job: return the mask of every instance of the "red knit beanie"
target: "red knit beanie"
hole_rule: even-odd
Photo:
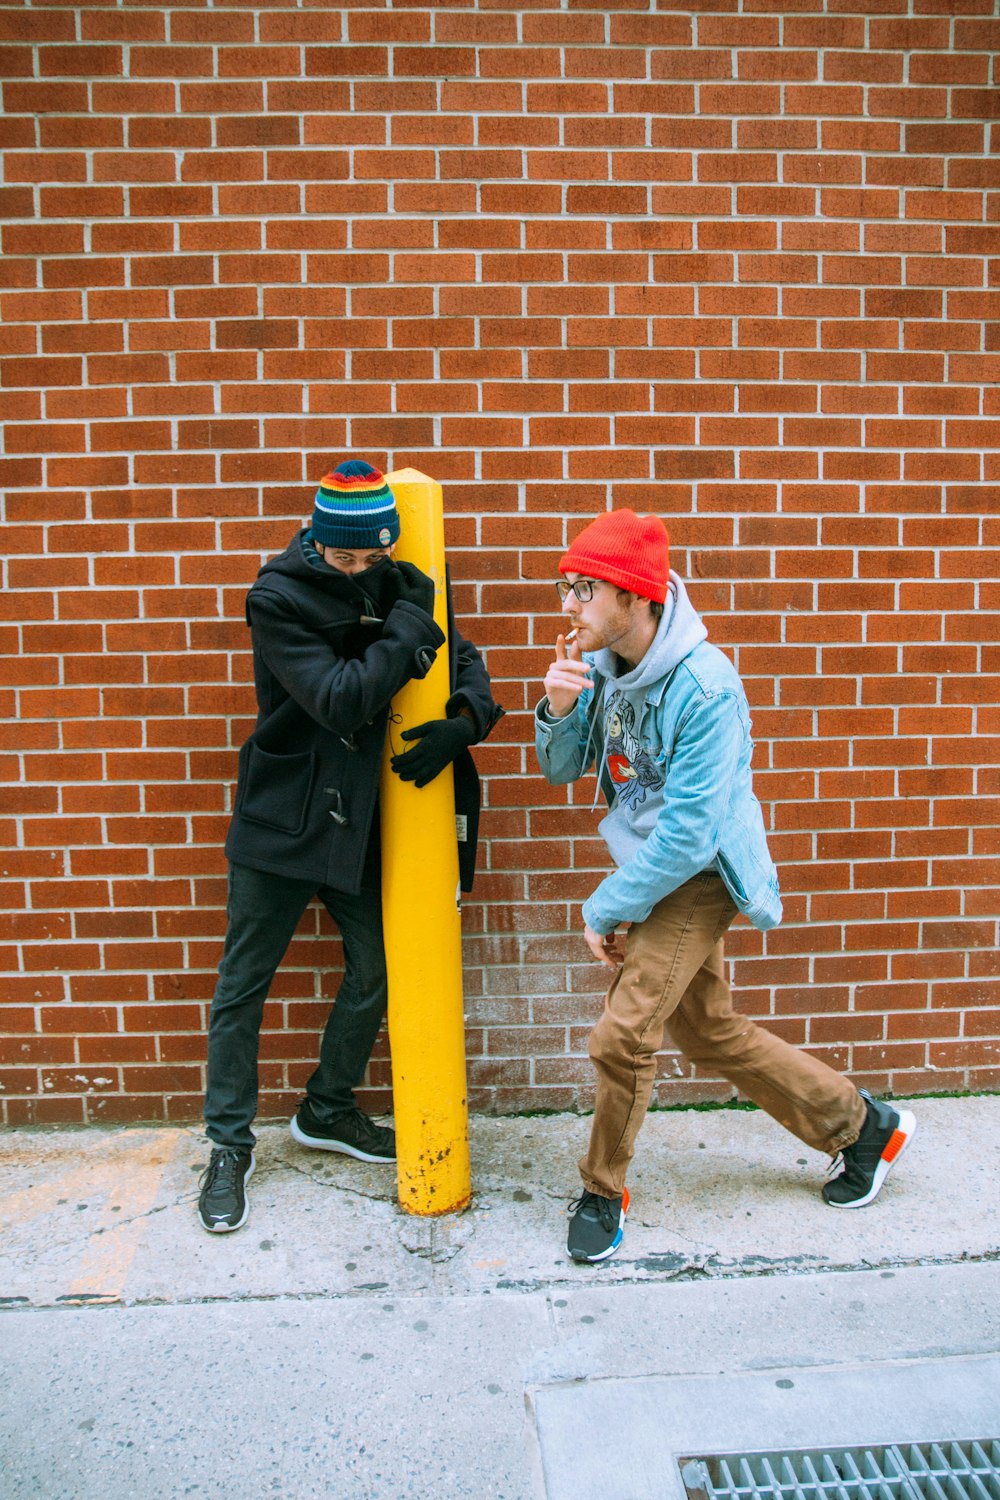
[[[601,515],[581,532],[559,563],[560,573],[572,572],[598,580],[605,580],[631,592],[659,603],[665,602],[669,572],[669,539],[665,524],[656,516],[639,517],[631,509],[621,509]]]

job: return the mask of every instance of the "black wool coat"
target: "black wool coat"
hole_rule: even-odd
[[[232,862],[353,893],[358,891],[375,814],[383,748],[391,699],[409,679],[425,677],[446,637],[427,612],[399,598],[386,609],[380,601],[395,595],[386,571],[419,576],[412,564],[383,563],[356,579],[309,560],[308,528],[302,529],[281,555],[264,565],[247,597],[246,618],[251,630],[258,715],[255,729],[240,751],[236,796],[225,852]],[[493,699],[485,667],[475,647],[453,631],[451,639],[451,692],[445,712],[450,717],[467,707],[479,741],[503,713]],[[472,888],[480,784],[467,750],[455,763],[456,811],[464,817],[465,839],[458,844],[463,890]]]

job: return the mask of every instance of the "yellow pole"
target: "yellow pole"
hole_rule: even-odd
[[[389,756],[407,748],[400,731],[444,715],[450,688],[446,645],[424,679],[408,681],[393,700],[380,781],[383,911],[397,1152],[398,1195],[401,1208],[416,1215],[436,1215],[464,1209],[471,1197],[466,1080],[459,890],[453,774],[450,766],[422,790],[391,771]],[[409,467],[387,475],[402,521],[396,558],[412,562],[435,582],[435,621],[447,633],[442,485]]]

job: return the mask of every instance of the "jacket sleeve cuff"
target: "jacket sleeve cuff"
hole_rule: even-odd
[[[558,716],[552,714],[549,709],[549,700],[545,695],[535,707],[535,719],[536,727],[547,736],[557,733],[564,727],[568,727],[575,721],[575,711],[571,709],[566,715]]]
[[[594,897],[592,896],[582,905],[582,913],[585,923],[595,932],[603,936],[613,932],[618,924],[613,920],[606,919],[599,915],[594,906]]]

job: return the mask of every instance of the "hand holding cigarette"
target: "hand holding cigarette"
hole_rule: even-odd
[[[550,713],[555,717],[564,717],[571,712],[584,689],[593,686],[587,663],[582,661],[579,645],[575,641],[576,630],[572,630],[567,637],[560,633],[556,639],[556,657],[543,680]],[[566,647],[567,639],[570,643],[568,653]]]

